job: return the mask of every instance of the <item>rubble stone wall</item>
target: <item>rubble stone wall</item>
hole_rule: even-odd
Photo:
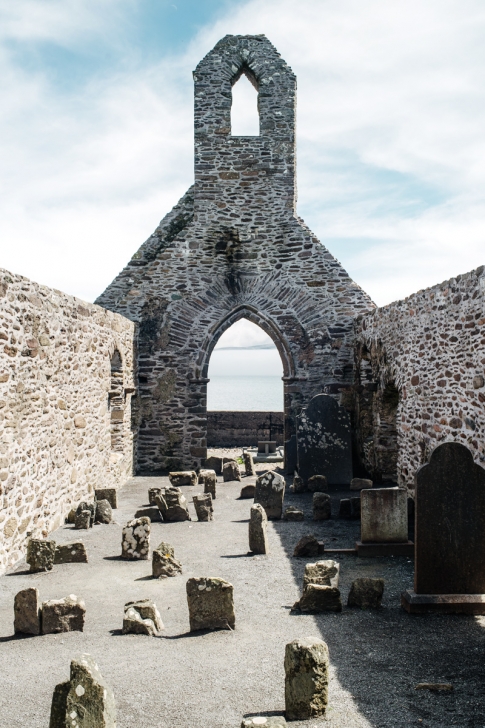
[[[119,487],[132,473],[132,435],[130,421],[130,401],[133,390],[133,346],[134,324],[123,317],[0,269],[0,571],[15,563],[23,554],[28,536],[44,537],[58,526],[73,505],[92,495],[95,487]]]
[[[230,411],[208,411],[207,416],[207,447],[244,447],[256,446],[259,440],[275,440],[279,446],[284,444],[284,412]]]
[[[375,480],[394,480],[412,489],[417,468],[428,461],[431,451],[443,441],[458,441],[469,447],[478,463],[485,465],[485,268],[481,267],[358,318],[356,322],[356,393],[355,424],[361,461]]]

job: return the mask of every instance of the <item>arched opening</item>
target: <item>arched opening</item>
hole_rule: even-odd
[[[259,136],[260,132],[260,123],[258,105],[258,97],[257,82],[249,71],[242,71],[233,83],[232,92],[231,123],[231,132],[232,136]]]
[[[397,417],[399,402],[399,391],[394,382],[388,382],[380,394],[377,411],[376,434],[376,453],[377,467],[382,483],[387,484],[398,484],[398,440]]]
[[[123,369],[121,356],[119,351],[115,350],[110,360],[111,370],[111,380],[110,389],[108,397],[108,409],[110,413],[111,445],[111,451],[123,453],[124,406]]]

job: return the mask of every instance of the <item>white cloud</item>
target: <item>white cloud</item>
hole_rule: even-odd
[[[215,349],[217,350],[222,349],[241,348],[239,347],[249,348],[253,347],[269,349],[275,348],[272,340],[260,327],[246,319],[240,319],[222,334],[217,343]]]
[[[481,196],[485,183],[485,95],[485,47],[483,43],[485,11],[479,0],[368,0],[251,0],[232,10],[193,39],[185,54],[149,66],[125,65],[126,70],[93,75],[88,82],[66,93],[56,88],[42,70],[25,71],[7,42],[0,56],[0,155],[0,202],[1,266],[90,300],[103,290],[192,181],[192,70],[203,55],[226,33],[265,33],[298,75],[299,212],[345,267],[378,303],[384,303],[484,263],[485,204]],[[127,15],[134,2],[57,0],[0,2],[0,37],[20,43],[36,39],[78,48],[104,36],[113,47],[121,47]]]

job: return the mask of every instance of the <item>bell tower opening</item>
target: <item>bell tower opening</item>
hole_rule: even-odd
[[[258,97],[257,82],[247,72],[243,71],[236,79],[232,87],[231,130],[231,136],[260,136],[260,120],[258,104]]]

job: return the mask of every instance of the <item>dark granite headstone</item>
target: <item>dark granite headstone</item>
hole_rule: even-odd
[[[292,435],[289,440],[286,441],[284,445],[285,469],[285,473],[288,474],[293,475],[297,467],[297,454],[296,435]]]
[[[307,408],[303,409],[298,419],[297,428],[297,444],[298,472],[306,484],[311,476],[321,474],[325,475],[329,484],[334,485],[349,485],[352,477],[351,426],[349,413],[330,396],[325,394],[319,394],[312,399]]]
[[[417,472],[415,478],[416,493],[415,498],[416,517],[415,542],[415,594],[485,594],[485,469],[476,464],[468,448],[458,443],[443,443],[433,451],[429,464],[423,465]]]

